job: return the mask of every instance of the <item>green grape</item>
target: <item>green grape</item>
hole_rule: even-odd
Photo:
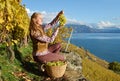
[[[57,62],[58,66],[64,65],[65,63],[61,61],[59,61]]]
[[[48,62],[47,65],[50,66],[55,66],[57,65],[53,62]]]
[[[52,66],[61,66],[65,64],[65,63],[61,61],[57,61],[55,62],[47,62],[47,64],[45,65]]]
[[[64,26],[65,25],[67,20],[66,21],[66,17],[62,14],[61,16],[60,14],[59,20],[59,24],[60,26]]]

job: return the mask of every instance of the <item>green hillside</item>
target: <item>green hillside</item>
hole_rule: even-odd
[[[97,57],[92,54],[87,50],[86,51],[83,47],[79,48],[73,45],[70,45],[69,48],[69,50],[75,51],[79,53],[82,58],[83,75],[89,80],[92,81],[120,81],[120,75],[115,73],[115,72],[112,71],[108,69],[108,65],[109,63]]]
[[[31,51],[32,53],[31,49],[32,50],[31,46],[24,47],[20,48],[16,47],[14,48],[15,54],[15,58],[14,62],[10,62],[8,56],[8,55],[5,51],[5,50],[4,46],[0,45],[0,52],[1,50],[0,55],[0,79],[1,79],[0,81],[41,81],[46,75],[42,73],[41,74],[38,70],[37,64],[33,61]],[[82,47],[80,48],[71,44],[70,46],[69,44],[69,48],[68,51],[72,51],[76,52],[81,55],[82,61],[82,66],[83,64],[82,69],[83,67],[82,72],[82,73],[88,80],[93,81],[119,81],[120,79],[120,75],[115,73],[112,71],[108,69],[107,70],[108,64],[109,63],[105,61],[100,59],[87,51]],[[63,46],[65,47],[64,44]]]

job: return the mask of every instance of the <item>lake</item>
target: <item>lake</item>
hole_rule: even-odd
[[[73,34],[70,42],[73,44],[77,45],[75,46],[83,47],[88,50],[93,54],[104,60],[105,60],[109,62],[116,61],[120,62],[120,33],[79,33],[77,34]]]

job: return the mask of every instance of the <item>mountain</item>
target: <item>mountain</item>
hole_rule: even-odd
[[[91,27],[86,25],[74,24],[66,24],[67,27],[72,27],[74,29],[74,33],[120,33],[120,28],[116,27],[108,27],[101,29],[100,29],[96,27]]]
[[[74,29],[74,33],[89,33],[94,32],[94,30],[88,26],[84,25],[74,24],[68,24],[65,26],[72,27]]]

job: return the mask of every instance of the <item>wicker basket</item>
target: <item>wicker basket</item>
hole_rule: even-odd
[[[57,78],[59,78],[63,76],[65,72],[67,64],[66,62],[64,65],[60,66],[47,66],[46,64],[46,69],[45,69],[47,73],[50,77]]]

